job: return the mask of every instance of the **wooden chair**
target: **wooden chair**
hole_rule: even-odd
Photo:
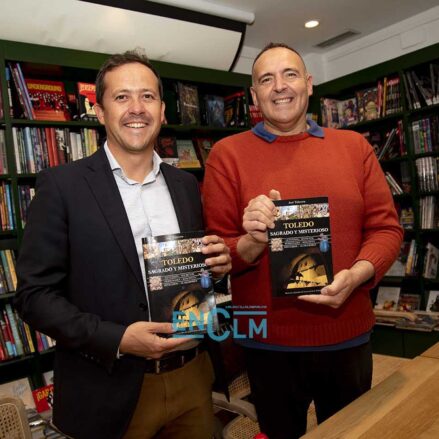
[[[31,439],[32,437],[24,405],[21,399],[14,397],[0,396],[0,438],[15,439]]]

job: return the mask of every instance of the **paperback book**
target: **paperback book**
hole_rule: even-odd
[[[308,294],[319,294],[322,288],[332,282],[333,275],[330,226],[329,206],[327,197],[317,197],[319,198],[297,199],[274,201],[277,211],[275,222],[275,228],[268,231],[270,264],[272,291],[273,297],[294,296]]]
[[[203,245],[201,240],[205,232],[199,231],[142,238],[151,318],[154,322],[172,322],[176,331],[186,334],[202,333],[207,331],[207,327],[213,330],[217,329],[218,325],[212,279],[210,272],[205,262],[206,256],[201,252]]]

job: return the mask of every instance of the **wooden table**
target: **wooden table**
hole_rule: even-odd
[[[439,359],[426,356],[420,356],[403,364],[400,368],[386,379],[303,437],[307,439],[329,439],[333,438],[360,439],[411,439],[415,438],[428,439],[439,439]],[[439,346],[433,352],[439,352]]]
[[[439,343],[437,343],[420,355],[423,357],[427,357],[439,359]],[[439,439],[439,436],[438,437]]]

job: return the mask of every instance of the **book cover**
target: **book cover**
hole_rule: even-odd
[[[435,290],[430,290],[432,291],[429,291],[427,302],[426,311],[431,312],[439,312],[439,291]]]
[[[178,166],[183,169],[197,169],[202,167],[196,153],[192,140],[182,139],[177,139],[176,144],[177,142],[177,147],[178,157],[179,161]]]
[[[319,198],[297,199],[274,201],[277,211],[275,222],[275,228],[268,231],[272,295],[276,297],[307,294],[319,294],[322,288],[332,282],[333,277],[329,208],[328,197],[317,197]]]
[[[215,309],[215,302],[211,274],[205,262],[206,257],[201,251],[203,245],[201,240],[204,235],[204,231],[199,231],[142,238],[149,300],[152,322],[173,322],[175,329],[180,333],[189,334],[207,332],[207,324],[215,330],[218,325]]]
[[[94,106],[96,103],[96,89],[95,84],[89,83],[77,82],[77,89],[78,99],[79,115],[80,119],[89,120],[96,120],[97,118],[94,108]]]
[[[438,273],[437,273],[439,258],[439,249],[435,246],[429,242],[426,246],[426,252],[424,262],[424,271],[423,276],[427,279],[436,279]]]
[[[416,294],[401,294],[399,300],[397,308],[397,311],[413,312],[413,311],[421,309],[420,308],[420,295]]]
[[[373,120],[379,117],[378,87],[372,87],[367,89],[359,91],[356,93],[358,109],[358,117],[359,121]]]
[[[398,305],[400,293],[400,287],[389,287],[381,286],[378,290],[375,306],[376,309],[384,310],[389,311],[396,311]]]
[[[205,106],[206,116],[206,121],[207,125],[215,127],[225,127],[226,125],[224,115],[224,98],[220,96],[210,95],[204,95]]]
[[[200,110],[199,105],[198,90],[196,86],[193,86],[179,82],[178,83],[178,92],[179,96],[180,110],[181,124],[186,125],[200,125]]]
[[[54,385],[50,384],[45,386],[35,389],[32,394],[37,412],[39,413],[47,411],[51,409],[53,404],[53,395]]]
[[[173,166],[178,167],[179,161],[179,155],[178,157],[176,138],[172,136],[164,136],[162,137],[158,137],[156,143],[155,148],[157,152],[164,162]]]
[[[65,121],[70,120],[70,115],[68,109],[67,100],[64,85],[61,81],[55,81],[35,79],[29,79],[25,78],[25,80],[35,117],[36,120]]]
[[[28,378],[22,378],[17,380],[0,384],[0,395],[7,396],[11,396],[19,398],[22,400],[26,408],[35,408],[35,404],[32,396],[32,392],[30,384]]]
[[[339,123],[341,128],[342,128],[358,123],[358,112],[357,107],[356,100],[353,96],[352,98],[341,101],[338,102]]]

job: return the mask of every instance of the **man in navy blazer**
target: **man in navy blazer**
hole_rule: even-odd
[[[133,51],[111,56],[98,72],[96,112],[107,133],[107,141],[94,155],[71,164],[42,171],[38,177],[36,195],[31,207],[17,266],[19,282],[15,305],[23,319],[34,328],[54,338],[57,342],[55,354],[53,423],[65,434],[80,439],[145,438],[210,438],[212,430],[211,388],[213,373],[208,355],[192,340],[162,336],[173,332],[171,323],[150,322],[142,255],[141,237],[203,229],[201,200],[197,181],[192,175],[163,163],[154,150],[154,144],[164,120],[163,90],[159,76],[145,56]],[[230,270],[229,250],[218,236],[205,236],[203,252],[208,255],[207,263],[215,274],[221,276]]]

